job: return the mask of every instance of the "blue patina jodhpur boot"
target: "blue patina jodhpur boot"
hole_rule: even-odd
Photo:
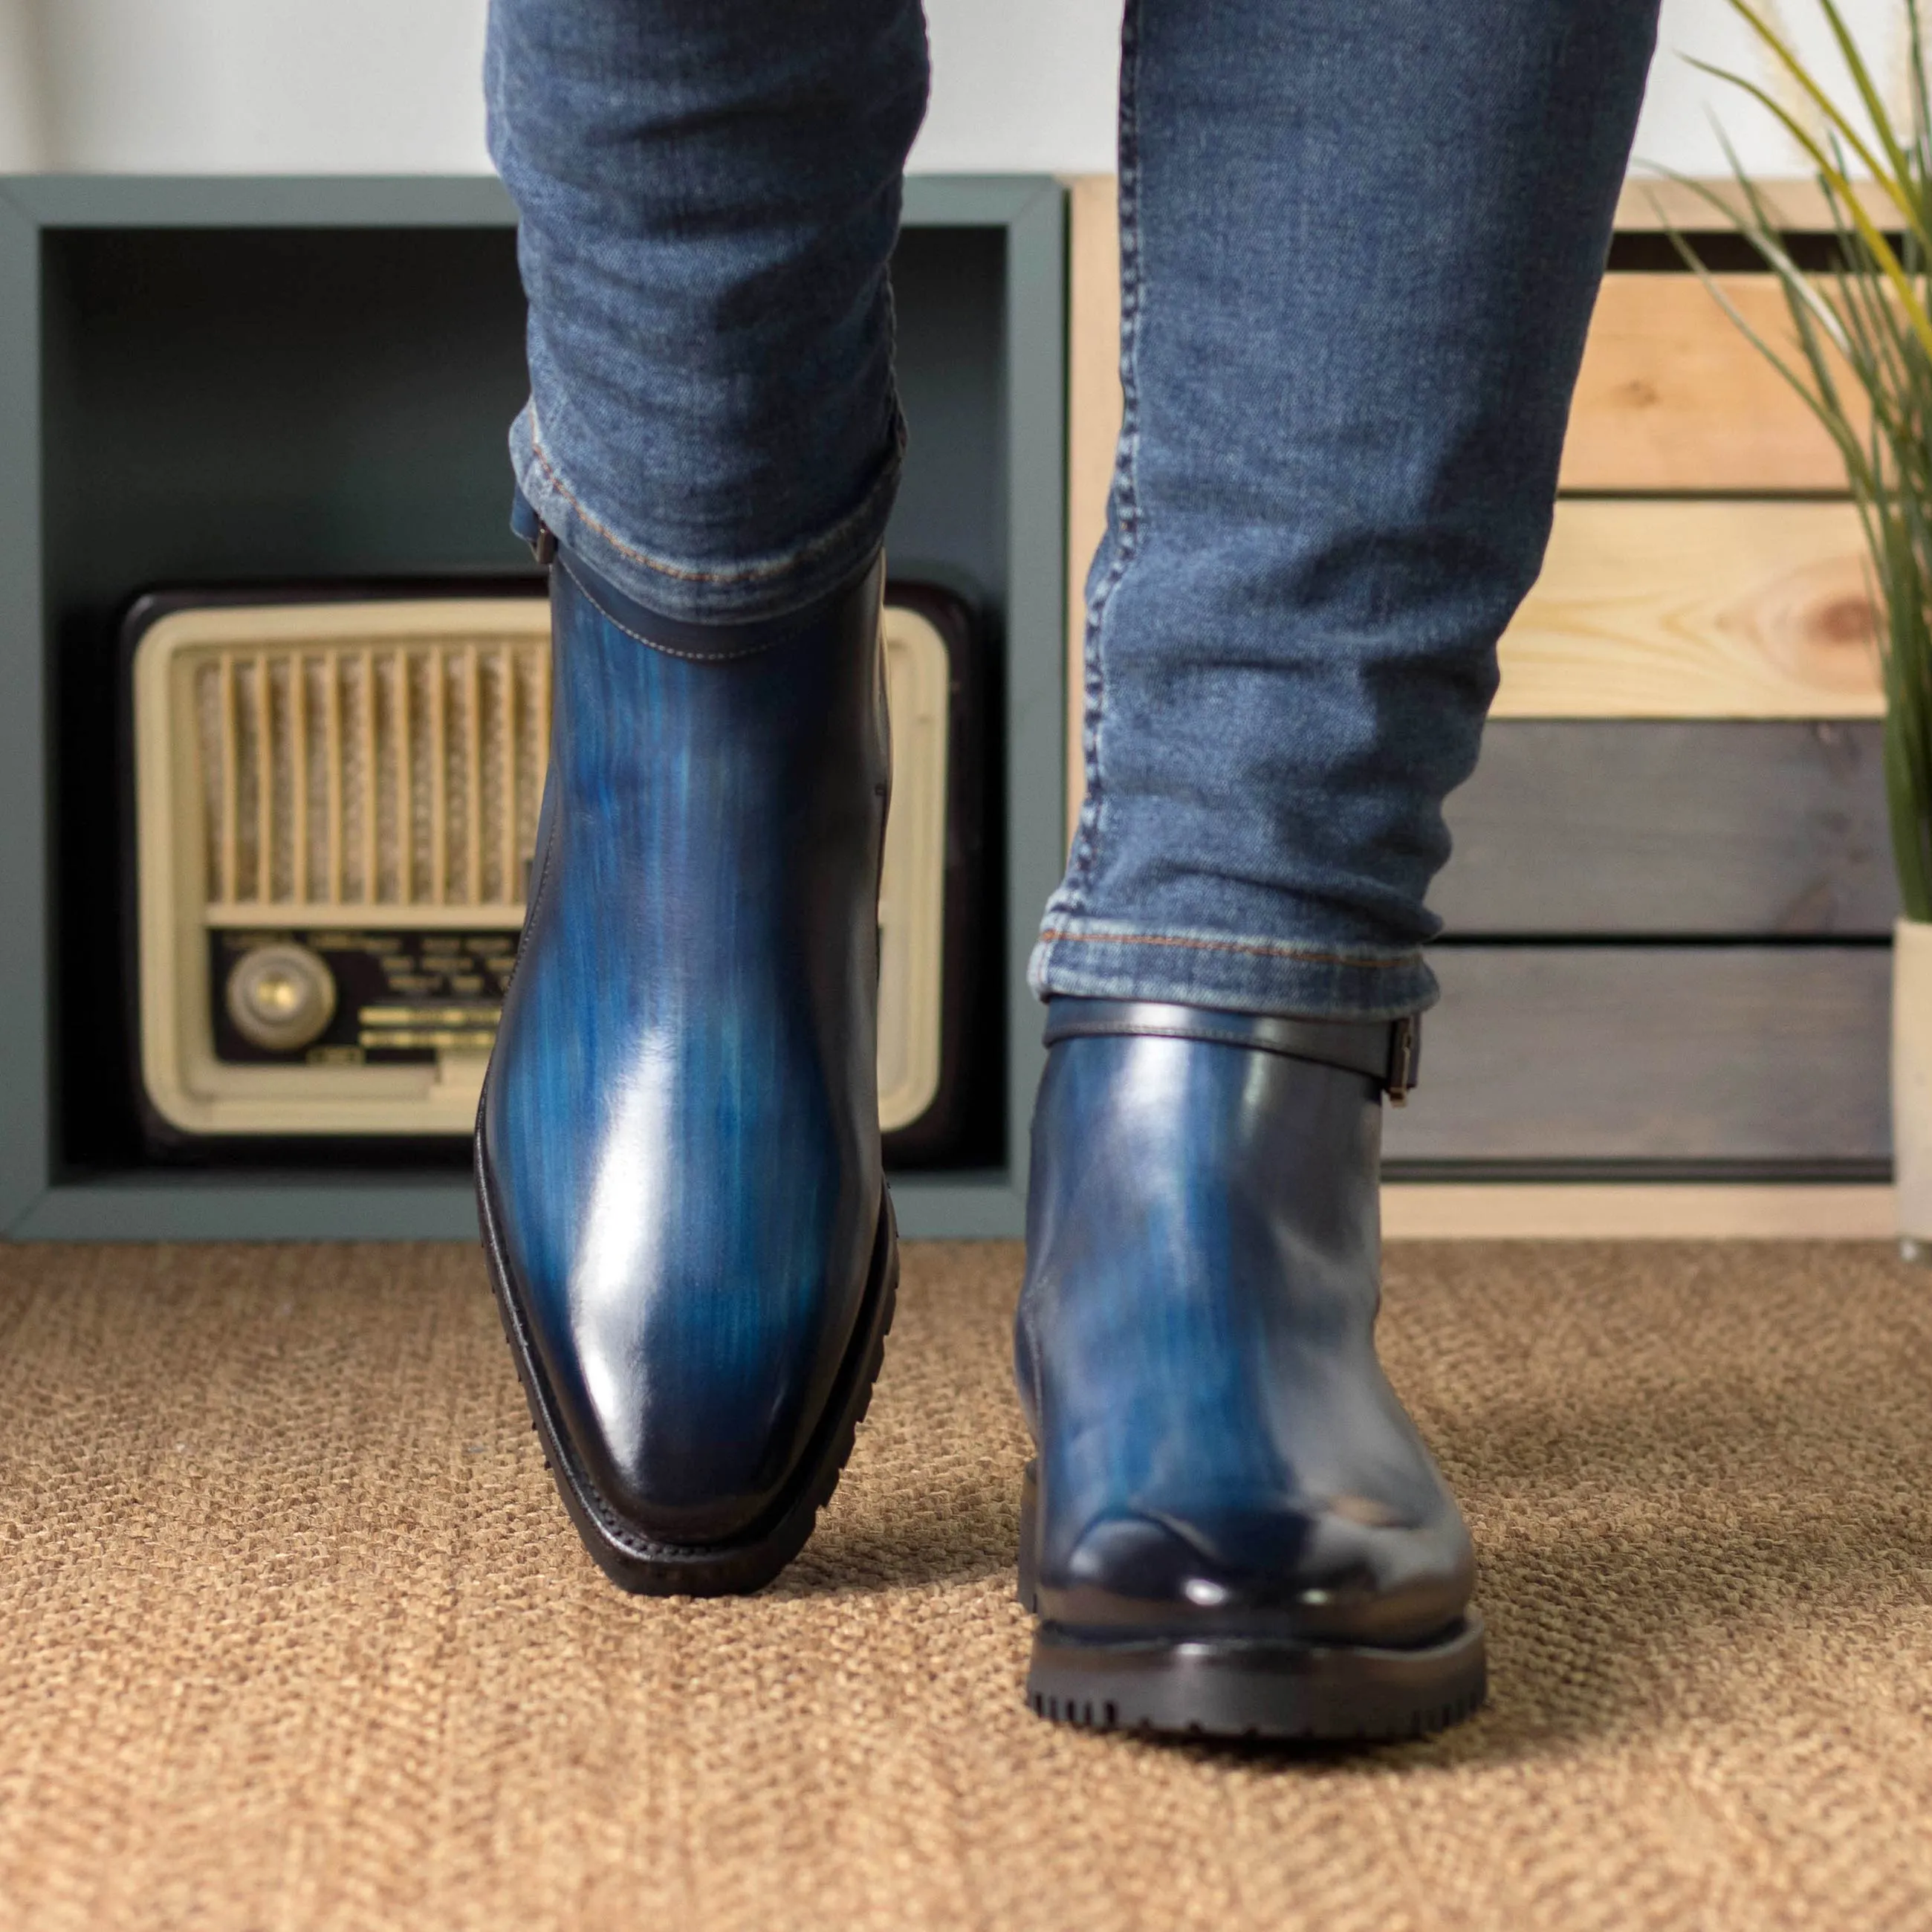
[[[796,1554],[838,1479],[879,1367],[897,1280],[895,1233],[882,1178],[876,1094],[877,897],[890,770],[880,640],[880,566],[793,616],[734,627],[676,623],[618,597],[562,551],[552,568],[554,693],[550,760],[525,933],[479,1112],[476,1162],[484,1245],[506,1330],[563,1502],[591,1554],[614,1582],[634,1592],[709,1594],[756,1589]]]
[[[1454,1722],[1478,1706],[1485,1691],[1483,1626],[1470,1604],[1473,1550],[1458,1509],[1378,1364],[1372,1339],[1379,1299],[1378,1166],[1383,1093],[1402,1094],[1414,1070],[1414,1022],[1358,1024],[1271,1019],[1154,1004],[1056,998],[1048,1007],[1048,1058],[1034,1125],[1028,1276],[1016,1330],[1019,1391],[1039,1453],[1023,1496],[1020,1592],[1039,1618],[1028,1695],[1042,1716],[1099,1727],[1281,1738],[1403,1737]]]

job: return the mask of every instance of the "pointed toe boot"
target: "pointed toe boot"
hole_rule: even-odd
[[[1264,1018],[1148,1003],[1055,999],[1048,1008],[1048,1058],[1034,1121],[1027,1276],[1016,1330],[1019,1394],[1039,1451],[1022,1496],[1021,1596],[1038,1618],[1028,1695],[1041,1715],[1097,1727],[1286,1738],[1394,1738],[1442,1726],[1474,1710],[1484,1695],[1484,1630],[1472,1606],[1473,1549],[1458,1508],[1378,1363],[1373,1336],[1379,1300],[1378,1173],[1382,1093],[1405,1088],[1414,1064],[1414,1022],[1357,1024]]]
[[[512,1350],[562,1500],[592,1557],[626,1589],[706,1594],[759,1588],[796,1553],[838,1478],[879,1366],[897,1277],[894,1233],[881,1172],[876,1096],[877,892],[890,770],[880,640],[880,566],[795,616],[746,626],[682,626],[622,600],[564,552],[552,568],[554,689],[551,751],[526,929],[479,1111],[476,1161],[484,1247]]]

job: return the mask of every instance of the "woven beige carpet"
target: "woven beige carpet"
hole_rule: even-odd
[[[475,1255],[459,1247],[22,1249],[0,1251],[0,1924],[9,1928],[1281,1928],[1918,1927],[1932,1925],[1932,1280],[1874,1248],[1402,1246],[1390,1255],[1386,1354],[1473,1515],[1492,1640],[1493,1706],[1472,1726],[1429,1743],[1346,1755],[1264,1756],[1092,1737],[1042,1725],[1019,1702],[1028,1628],[1010,1593],[1020,1437],[1004,1366],[1018,1256],[1010,1246],[914,1248],[881,1389],[843,1489],[802,1562],[762,1598],[706,1604],[626,1600],[580,1555],[536,1449]]]

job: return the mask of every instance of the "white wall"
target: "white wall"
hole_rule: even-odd
[[[472,171],[485,169],[478,78],[486,0],[0,0],[0,166],[193,172]],[[920,170],[1105,171],[1113,163],[1112,95],[1119,0],[927,0],[937,71],[932,112],[913,160]],[[1802,172],[1798,153],[1766,116],[1684,65],[1685,52],[1770,77],[1724,0],[1665,0],[1663,33],[1636,148],[1639,160],[1708,174],[1724,166],[1706,113],[1715,101],[1749,165],[1766,175]],[[1900,0],[1846,0],[1846,12],[1898,85]],[[1817,45],[1810,0],[1767,0]],[[1438,9],[1445,32],[1454,31],[1450,0]]]
[[[64,169],[169,172],[469,171],[485,170],[479,94],[484,0],[0,0],[30,26],[16,40],[39,59],[40,165]]]
[[[38,37],[38,0],[0,0],[0,172],[24,170],[44,164],[47,154],[45,124],[40,104],[44,66]]]

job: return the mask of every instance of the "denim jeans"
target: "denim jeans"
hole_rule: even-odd
[[[1322,1017],[1390,1018],[1432,1003],[1426,888],[1449,851],[1442,803],[1473,768],[1496,674],[1496,641],[1540,565],[1568,409],[1655,33],[1657,0],[1126,0],[1120,103],[1124,420],[1106,536],[1087,583],[1084,809],[1032,962],[1035,991]],[[519,490],[572,554],[624,596],[674,620],[735,622],[796,608],[850,576],[883,538],[904,435],[892,387],[888,260],[928,71],[919,0],[493,0],[488,69],[491,152],[520,208],[532,398],[511,435]]]

